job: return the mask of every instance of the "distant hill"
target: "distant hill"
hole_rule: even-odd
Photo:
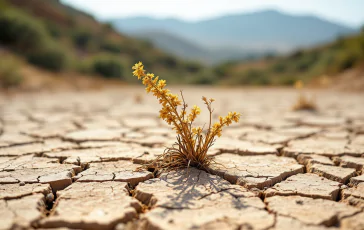
[[[19,59],[19,63],[24,63],[43,70],[56,73],[74,73],[99,76],[107,78],[121,79],[126,82],[136,82],[136,78],[131,75],[131,68],[133,64],[142,60],[150,71],[165,75],[169,82],[188,82],[187,76],[194,80],[194,75],[202,69],[199,63],[187,62],[156,47],[150,42],[123,34],[114,29],[111,24],[99,22],[91,15],[64,4],[59,0],[0,0],[0,23],[1,27],[0,38],[0,49],[11,55],[13,59]],[[2,79],[6,78],[0,76],[0,87]],[[0,69],[0,75],[4,72]]]
[[[312,48],[297,50],[287,55],[272,57],[255,61],[239,61],[226,63],[213,67],[214,71],[215,77],[220,84],[225,84],[238,85],[242,84],[247,85],[292,85],[296,80],[301,80],[307,83],[312,83],[322,85],[327,85],[331,83],[336,86],[338,76],[342,85],[346,85],[346,88],[350,87],[363,89],[364,83],[364,27],[361,32],[357,34],[338,38],[334,41],[330,43]],[[356,82],[361,82],[359,87]]]
[[[262,53],[269,52],[288,52],[298,48],[308,47],[329,42],[335,40],[338,36],[356,33],[357,29],[335,23],[313,16],[305,15],[303,16],[291,15],[272,10],[266,10],[257,12],[225,16],[207,20],[195,22],[189,22],[173,19],[158,19],[147,17],[140,17],[117,19],[111,20],[116,29],[127,34],[137,36],[142,34],[144,38],[148,38],[147,32],[153,31],[153,35],[149,39],[157,45],[156,37],[161,40],[169,39],[165,47],[159,46],[168,50],[174,43],[178,44],[182,40],[192,42],[191,46],[197,46],[201,49],[208,50],[212,49],[241,51],[243,53],[250,53],[258,52]],[[189,56],[194,57],[193,53]]]
[[[151,42],[158,48],[162,49],[164,51],[182,58],[196,60],[206,64],[214,64],[223,62],[227,60],[231,60],[252,59],[258,58],[268,54],[275,54],[276,52],[261,51],[244,49],[235,49],[231,47],[225,47],[207,48],[198,45],[191,41],[186,40],[166,32],[162,31],[155,31],[143,31],[139,33],[133,34],[134,37],[140,38]]]
[[[191,42],[163,31],[152,30],[150,31],[144,30],[139,33],[133,34],[136,37],[143,39],[149,40],[157,47],[161,48],[170,53],[175,54],[181,57],[188,58],[199,59],[206,56],[209,51]]]

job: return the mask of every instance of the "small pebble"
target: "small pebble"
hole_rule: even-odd
[[[52,193],[48,193],[50,194],[47,194],[46,198],[46,202],[48,203],[53,202],[54,198],[54,195]]]
[[[21,186],[25,186],[25,182],[22,181],[18,184]]]
[[[67,172],[67,177],[72,178],[73,176],[72,172]]]
[[[301,200],[296,200],[296,204],[303,205],[303,201]]]

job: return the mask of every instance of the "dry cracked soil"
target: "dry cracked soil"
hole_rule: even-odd
[[[318,106],[318,111],[291,111],[298,92],[284,89],[240,89],[190,88],[184,89],[184,96],[189,105],[197,104],[203,107],[200,96],[212,97],[216,99],[214,119],[231,111],[242,112],[241,122],[226,129],[209,152],[215,162],[205,171],[193,168],[165,172],[158,175],[145,170],[139,170],[141,165],[149,162],[162,153],[165,147],[174,144],[176,134],[158,118],[159,106],[151,95],[144,95],[143,88],[125,87],[118,90],[108,90],[93,92],[77,92],[37,93],[0,97],[0,229],[115,229],[119,230],[178,229],[246,229],[289,230],[293,229],[324,230],[364,229],[364,94],[317,90],[305,93],[315,96]],[[204,111],[196,122],[203,125],[209,115]]]

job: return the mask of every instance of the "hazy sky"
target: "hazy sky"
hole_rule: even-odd
[[[265,9],[275,9],[294,14],[313,14],[331,20],[352,26],[359,26],[364,24],[364,0],[61,0],[64,2],[74,6],[95,16],[99,19],[104,20],[112,18],[118,18],[136,16],[150,16],[160,18],[172,17],[190,21],[194,21],[229,14],[255,11]]]

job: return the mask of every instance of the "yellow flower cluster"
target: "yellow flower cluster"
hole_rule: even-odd
[[[201,111],[201,109],[197,106],[195,104],[191,110],[190,114],[188,116],[188,121],[191,122],[192,122],[196,119],[197,115],[199,115]]]
[[[295,103],[292,108],[294,111],[303,110],[313,111],[317,110],[317,106],[315,102],[314,98],[310,99],[305,96],[303,91],[304,83],[300,80],[299,80],[295,82],[294,86],[295,88],[298,92],[298,96]]]
[[[223,117],[219,116],[219,122],[214,123],[212,129],[212,135],[216,135],[219,137],[221,136],[222,128],[222,127],[227,126],[229,126],[234,120],[234,122],[238,122],[240,118],[240,113],[233,112],[229,112],[227,116],[225,117]]]
[[[192,129],[192,133],[195,135],[200,135],[202,132],[202,128],[200,127],[193,127]]]
[[[138,77],[138,79],[141,79],[145,74],[145,72],[143,64],[140,62],[138,63],[136,63],[133,68],[134,72],[133,70],[133,75]]]
[[[295,89],[302,89],[304,85],[304,84],[301,80],[297,80],[299,81],[296,81],[294,85]]]
[[[140,62],[133,66],[133,75],[139,78],[137,79],[142,79],[142,83],[146,86],[146,92],[148,93],[152,92],[154,96],[155,96],[159,99],[159,103],[162,104],[162,108],[160,111],[160,117],[164,120],[169,124],[172,124],[176,120],[176,116],[174,112],[177,106],[182,104],[182,102],[177,95],[171,94],[168,89],[164,89],[166,85],[166,81],[161,79],[161,80],[152,73],[145,74],[144,65]]]
[[[191,108],[190,113],[186,116],[186,111],[187,105],[184,100],[183,96],[181,91],[182,100],[181,101],[177,95],[171,93],[166,87],[166,81],[161,79],[152,73],[145,73],[144,66],[140,61],[133,66],[133,75],[142,80],[142,82],[146,87],[146,92],[148,93],[152,92],[154,96],[156,96],[162,106],[160,110],[160,117],[170,125],[173,125],[178,135],[177,140],[178,148],[169,148],[170,151],[166,153],[170,159],[178,159],[178,164],[186,164],[199,165],[199,167],[205,166],[209,160],[207,160],[207,150],[214,142],[216,136],[220,137],[223,126],[228,126],[233,122],[238,122],[241,114],[234,112],[229,112],[227,116],[223,117],[219,117],[219,122],[211,124],[212,113],[213,111],[211,104],[215,101],[213,98],[209,99],[202,97],[202,98],[210,113],[210,121],[206,134],[201,127],[193,127],[193,123],[197,117],[201,113],[201,109],[195,105]],[[178,113],[178,106],[182,106],[181,111]],[[179,159],[179,158],[183,155],[183,159]],[[175,157],[171,157],[174,153]],[[170,161],[167,165],[171,165]]]

